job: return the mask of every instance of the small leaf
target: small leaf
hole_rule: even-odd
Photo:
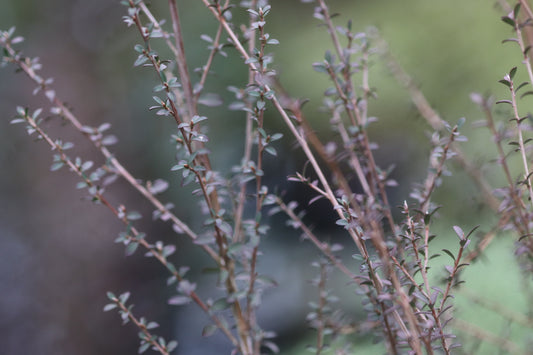
[[[174,340],[170,341],[167,345],[167,350],[168,352],[172,352],[178,345],[178,342]]]
[[[458,226],[453,226],[453,228],[455,232],[459,238],[459,239],[463,240],[465,237],[464,231]]]
[[[139,245],[139,243],[135,242],[130,242],[126,247],[125,252],[126,256],[130,256],[134,254]]]
[[[515,92],[518,92],[520,89],[530,83],[526,82],[528,81],[521,83],[515,90]]]
[[[471,231],[470,229],[470,232],[466,235],[465,239],[468,239],[472,234],[472,233],[480,227],[480,225],[475,226]]]
[[[127,220],[137,220],[142,218],[142,216],[139,212],[135,211],[134,211],[127,213],[127,217],[126,215]]]
[[[212,93],[208,93],[201,96],[198,101],[199,104],[209,107],[216,107],[222,105],[223,103],[221,96],[217,94]]]
[[[499,104],[504,103],[512,105],[512,102],[509,100],[499,100],[494,103]],[[529,93],[526,93],[522,95],[522,97],[526,95],[527,94]]]
[[[168,300],[168,304],[173,305],[178,305],[176,306],[184,305],[190,303],[191,299],[189,298],[191,297],[178,295],[173,297]]]
[[[105,305],[103,309],[104,313],[105,312],[109,311],[118,307],[117,304],[113,303],[111,303],[106,305]]]
[[[515,6],[513,10],[513,18],[516,19],[518,18],[518,14],[520,10],[521,5],[519,1]]]
[[[499,80],[499,82],[510,88],[511,86],[511,85],[510,81],[509,81],[505,79],[501,79],[503,80]]]
[[[517,69],[517,67],[514,67],[510,70],[509,75],[510,79],[512,80],[514,77],[516,73]]]
[[[169,185],[170,184],[166,181],[161,179],[157,179],[149,184],[148,189],[153,195],[158,194],[163,192],[167,190]]]
[[[50,170],[52,171],[56,171],[63,167],[64,166],[64,162],[60,161],[61,162],[57,162],[51,165]]]
[[[221,298],[216,301],[213,304],[210,309],[214,311],[218,311],[223,310],[229,308],[231,304],[225,299],[227,298]]]
[[[504,15],[501,19],[503,22],[508,24],[514,28],[515,26],[515,21],[509,17],[505,16]]]
[[[192,122],[194,124],[196,124],[202,121],[207,120],[207,117],[203,116],[195,115],[194,117],[193,115]]]
[[[124,292],[126,293],[122,293],[119,297],[120,302],[123,304],[125,304],[129,298],[130,296],[130,292]]]
[[[451,252],[447,249],[442,249],[442,251],[443,251],[451,257],[454,261],[454,262],[456,261],[455,257],[452,252]]]
[[[509,38],[502,41],[502,45],[503,43],[512,42],[519,43],[518,39],[514,38]]]
[[[344,226],[348,225],[348,221],[344,219],[338,219],[336,222],[336,224],[340,226]]]
[[[203,34],[199,37],[203,40],[209,43],[213,43],[213,40],[210,36],[206,34]]]
[[[524,93],[520,96],[521,99],[525,97],[525,96],[532,95],[533,95],[533,91],[528,91]]]
[[[202,331],[202,336],[204,337],[208,337],[214,334],[218,328],[217,326],[213,324],[208,324],[210,325],[205,326]]]
[[[144,343],[139,347],[138,352],[140,354],[144,353],[151,345],[151,343],[150,342],[146,342]]]
[[[270,146],[268,146],[264,148],[266,152],[273,156],[277,156],[277,152],[276,149]]]
[[[148,329],[153,329],[159,327],[159,324],[156,322],[151,322],[147,324],[146,327]]]

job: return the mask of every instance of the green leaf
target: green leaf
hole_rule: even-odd
[[[334,56],[332,55],[331,51],[327,50],[325,54],[325,61],[330,65],[332,65],[334,60]]]
[[[178,345],[178,342],[174,340],[172,341],[170,341],[167,345],[167,350],[168,352],[172,352]]]
[[[151,343],[150,342],[146,342],[144,343],[139,347],[138,352],[140,354],[144,353],[147,349],[148,350],[151,345]]]
[[[325,64],[321,63],[315,63],[312,65],[314,70],[318,72],[326,73],[328,72],[326,67]]]
[[[132,212],[127,213],[126,218],[131,221],[132,220],[137,220],[142,218],[142,216],[139,212],[135,211],[130,211]]]
[[[511,85],[510,81],[506,80],[507,79],[503,79],[498,81],[503,84],[509,88],[511,87]]]
[[[199,37],[203,40],[209,43],[213,43],[214,42],[212,38],[208,35],[207,34],[203,34]]]
[[[140,66],[147,62],[148,60],[148,58],[143,54],[142,54],[138,56],[134,63],[134,67]]]
[[[468,239],[472,234],[472,233],[480,227],[480,225],[475,226],[471,231],[470,229],[470,231],[465,237],[465,239]]]
[[[518,39],[514,38],[509,38],[502,41],[502,45],[503,43],[512,42],[519,43]]]
[[[208,337],[214,334],[218,328],[217,326],[213,324],[208,324],[210,325],[205,326],[202,331],[202,336],[204,337]]]
[[[119,297],[119,301],[123,304],[125,304],[129,298],[130,296],[130,292],[126,292],[122,293]]]
[[[525,82],[521,83],[516,89],[515,87],[515,92],[518,92],[520,89],[528,84],[528,82]]]
[[[454,262],[456,261],[455,257],[452,252],[451,252],[447,249],[442,249],[442,251],[449,255],[454,261]]]
[[[503,22],[508,24],[514,28],[515,26],[515,21],[509,17],[507,16],[503,16],[501,19]]]
[[[139,243],[135,242],[130,242],[126,247],[125,252],[126,256],[130,256],[134,254],[139,245]]]
[[[20,107],[22,106],[18,106],[17,105],[16,110],[18,114],[18,115],[23,117],[27,116],[27,113],[28,109],[26,108]]]
[[[517,69],[517,67],[514,67],[510,70],[509,75],[510,79],[512,80],[514,77],[516,73]]]
[[[268,146],[263,149],[268,153],[273,156],[277,156],[277,152],[276,149],[270,146]]]
[[[106,305],[105,305],[103,309],[104,312],[106,312],[114,309],[118,307],[117,304],[113,303],[111,303]]]
[[[257,277],[256,280],[261,283],[268,287],[274,287],[278,286],[278,283],[273,279],[269,277],[264,275],[261,275]]]
[[[533,95],[533,91],[528,91],[524,93],[520,96],[521,99],[525,97],[525,96],[532,95]]]
[[[461,241],[462,240],[466,237],[465,236],[464,231],[458,226],[453,226],[453,228],[455,232]]]
[[[64,162],[60,161],[61,162],[57,162],[51,165],[50,170],[52,171],[56,171],[60,169],[64,166]]]
[[[520,10],[521,6],[522,5],[518,2],[515,6],[513,10],[513,18],[516,19],[518,18],[518,14]]]
[[[216,301],[215,301],[211,307],[211,310],[216,311],[224,310],[225,309],[229,308],[231,304],[225,299],[227,298],[221,298]]]
[[[159,97],[157,96],[153,96],[153,100],[157,102],[158,104],[162,106],[164,105],[164,101]]]
[[[512,105],[512,102],[509,100],[500,100],[495,102],[497,103],[495,104],[500,104],[504,103]],[[523,96],[527,94],[526,92],[525,94],[521,95]]]
[[[148,329],[153,329],[159,327],[159,324],[156,322],[151,322],[147,324],[146,327]]]
[[[192,122],[194,124],[196,124],[205,120],[207,120],[207,117],[203,116],[195,115],[194,117],[193,115]]]
[[[336,222],[336,224],[340,226],[344,226],[348,225],[348,221],[344,219],[338,219]]]
[[[211,93],[206,93],[199,98],[198,101],[199,104],[209,107],[217,107],[223,104],[223,102],[221,96],[217,94]]]

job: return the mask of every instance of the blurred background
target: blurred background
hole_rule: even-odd
[[[105,291],[119,293],[130,290],[135,313],[162,324],[156,333],[179,341],[178,354],[230,354],[231,348],[221,335],[202,340],[200,331],[209,321],[194,305],[179,308],[165,305],[173,290],[165,286],[166,277],[159,265],[139,254],[125,258],[123,247],[112,242],[123,228],[106,209],[86,201],[83,192],[75,189],[77,179],[66,170],[50,173],[52,154],[42,142],[32,142],[21,126],[10,126],[17,105],[35,109],[47,103],[31,93],[35,86],[10,66],[0,70],[0,350],[1,354],[131,354],[137,352],[137,331],[131,324],[122,328],[117,313],[100,311],[107,302]],[[171,187],[162,200],[175,202],[176,214],[198,229],[202,217],[195,214],[197,201],[187,192],[180,192],[180,181],[170,173],[175,151],[169,140],[175,125],[149,111],[155,78],[149,69],[134,68],[134,45],[140,41],[136,32],[121,21],[125,10],[118,1],[96,0],[4,0],[0,2],[0,29],[6,30],[13,26],[27,40],[18,47],[27,55],[41,57],[43,77],[54,77],[57,95],[70,106],[85,124],[95,126],[108,121],[121,142],[111,148],[118,158],[137,177],[144,180],[168,179]],[[413,78],[442,117],[452,123],[466,116],[465,134],[470,138],[462,147],[474,163],[487,166],[483,173],[498,187],[502,178],[491,161],[496,155],[486,131],[470,127],[483,116],[469,98],[471,92],[490,93],[501,99],[507,94],[496,81],[521,61],[518,48],[500,42],[511,35],[510,27],[501,22],[502,10],[493,0],[413,0],[395,1],[331,0],[331,12],[337,12],[336,24],[344,26],[350,18],[357,32],[375,25],[389,45],[393,55]],[[259,316],[262,327],[277,332],[282,354],[301,354],[314,339],[304,322],[308,302],[316,299],[316,292],[308,282],[316,273],[308,264],[319,253],[284,226],[281,217],[266,240],[260,268],[279,282],[277,289],[267,292]],[[412,185],[424,179],[428,158],[428,125],[419,114],[404,89],[394,80],[380,56],[372,57],[371,86],[377,89],[378,99],[371,103],[371,115],[380,119],[371,129],[372,139],[381,147],[375,153],[380,166],[396,165],[393,176],[401,186],[390,191],[393,206],[407,199]],[[324,75],[313,71],[312,63],[323,59],[325,50],[332,48],[325,30],[313,16],[313,5],[294,0],[273,0],[266,30],[281,43],[273,48],[274,65],[288,91],[295,97],[311,99],[304,111],[321,137],[332,138],[327,117],[320,109],[323,91],[330,85]],[[513,257],[513,240],[503,235],[490,246],[484,258],[467,270],[464,276],[469,288],[520,313],[528,302]],[[477,189],[460,170],[446,179],[433,200],[444,206],[434,230],[439,236],[435,246],[455,245],[452,225],[460,225],[465,231],[477,225],[487,232],[496,220],[483,205]],[[145,217],[138,228],[146,232],[150,241],[163,240],[179,244],[175,264],[191,266],[192,279],[199,280],[199,293],[209,297],[214,279],[200,275],[206,258],[186,241],[176,241],[169,225],[150,222],[151,207],[122,181],[108,190],[111,201],[141,211]],[[214,167],[226,173],[241,160],[244,117],[240,112],[206,108],[203,113],[209,118]],[[217,25],[200,1],[178,1],[190,70],[204,63],[209,50],[199,36],[204,33],[214,37]],[[305,162],[289,133],[278,146],[279,159],[268,159],[266,181],[290,198],[306,203],[310,196],[306,189],[286,181],[287,176],[302,169]],[[512,327],[501,317],[471,302],[471,296],[459,293],[457,317],[526,345],[527,330]],[[237,54],[228,48],[228,58],[216,57],[207,91],[221,93],[226,105],[234,100],[226,86],[244,87],[247,74]],[[324,237],[343,242],[334,226],[334,217],[316,204],[307,217]],[[88,159],[99,159],[97,153],[68,127],[52,121],[49,132],[65,141],[77,141],[77,153]],[[352,318],[362,320],[365,316],[351,287],[340,277],[332,280]],[[353,336],[354,348],[361,354],[383,353],[385,349],[368,337]],[[269,131],[284,131],[282,121],[270,110],[267,122]],[[163,5],[152,8],[157,17],[166,18]],[[233,10],[234,16],[246,16],[240,7]],[[486,347],[483,354],[497,353],[494,348]],[[350,245],[345,252],[349,256],[355,249]]]

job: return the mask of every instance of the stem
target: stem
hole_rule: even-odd
[[[198,113],[194,104],[195,100],[194,99],[193,91],[187,66],[187,60],[185,54],[178,9],[175,0],[168,0],[175,40],[175,46],[177,50],[177,54],[176,61],[181,81],[189,117],[189,121],[192,116]]]
[[[240,187],[238,198],[237,208],[235,214],[234,232],[233,241],[236,242],[242,241],[243,237],[242,230],[242,221],[245,203],[246,203],[246,183],[242,183]],[[253,127],[252,102],[247,102],[246,124],[245,131],[245,143],[242,164],[248,164],[251,158],[253,143]],[[255,31],[251,25],[254,20],[253,14],[250,13],[249,20],[249,24],[248,51],[249,55],[251,55],[255,47],[256,40]],[[248,67],[248,86],[252,85],[256,79],[254,79],[255,73],[251,67]],[[253,0],[249,7],[254,9],[257,5],[257,0]]]
[[[385,242],[380,236],[374,234],[375,238],[371,238],[381,258],[385,265],[389,275],[392,279],[394,287],[397,289],[400,296],[400,305],[406,314],[412,331],[408,330],[402,318],[396,309],[393,309],[391,313],[402,330],[407,336],[408,341],[415,352],[418,354],[422,353],[416,329],[417,327],[416,317],[409,305],[409,299],[403,290],[391,267],[390,260]],[[298,130],[290,118],[281,105],[276,95],[273,95],[272,102],[307,157],[325,191],[325,196],[333,206],[337,206],[336,198],[323,172],[310,149],[304,136]],[[236,35],[218,9],[213,8],[207,0],[201,0],[223,26],[236,48],[245,60],[249,60],[249,56]],[[356,245],[362,253],[366,253],[366,247],[363,246],[362,239],[363,235],[352,227],[347,231]],[[372,273],[374,279],[376,289],[379,293],[382,288],[382,281],[376,273]],[[254,71],[258,70],[255,63],[248,63],[249,67]],[[341,211],[337,210],[339,217],[345,219]],[[264,86],[267,91],[271,90],[270,85],[266,84]],[[369,258],[364,259],[369,263]]]
[[[526,186],[529,193],[529,199],[533,207],[533,188],[531,184],[531,179],[528,162],[528,159],[526,155],[526,151],[523,136],[521,125],[522,120],[519,115],[516,97],[516,93],[514,89],[514,85],[511,81],[510,88],[512,101],[512,105],[514,114],[514,118],[516,121],[516,126],[517,130],[520,153],[525,174],[524,178],[524,182],[527,182]],[[528,67],[531,68],[531,66]]]
[[[149,331],[144,324],[141,323],[124,304],[117,299],[114,300],[122,312],[126,313],[128,317],[137,327],[144,335],[146,341],[150,343],[153,347],[157,349],[157,351],[163,355],[169,355],[169,354],[165,347],[161,346],[155,338]]]
[[[452,130],[450,135],[449,140],[445,147],[443,148],[442,157],[440,161],[436,167],[436,172],[432,173],[429,173],[427,178],[425,182],[425,189],[423,199],[420,203],[420,208],[422,212],[427,213],[429,208],[430,200],[432,194],[436,186],[438,180],[442,174],[444,170],[444,166],[446,161],[448,157],[448,153],[456,135],[458,130],[456,125]]]
[[[110,210],[131,232],[133,235],[130,240],[138,243],[151,253],[177,280],[182,280],[181,275],[173,268],[170,265],[164,256],[156,250],[144,239],[139,237],[140,235],[136,228],[132,227],[130,222],[126,217],[122,217],[119,211],[109,203],[102,193],[97,190],[94,197]],[[25,116],[27,122],[45,141],[48,145],[58,152],[63,162],[90,187],[94,186],[93,182],[85,176],[79,168],[71,161],[58,144],[43,131],[31,117]],[[218,317],[210,312],[208,306],[201,300],[197,294],[193,291],[190,296],[197,305],[208,314],[213,321],[222,331],[235,346],[237,342],[229,329],[222,323]]]

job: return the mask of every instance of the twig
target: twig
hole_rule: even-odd
[[[130,242],[135,242],[142,246],[154,257],[178,280],[182,280],[182,277],[176,269],[167,261],[165,256],[160,252],[152,247],[131,224],[126,215],[111,205],[97,188],[94,193],[94,197],[110,210],[128,229],[133,236],[129,236]],[[90,187],[95,187],[90,179],[82,172],[81,168],[75,165],[64,152],[62,147],[45,133],[32,117],[27,114],[23,117],[28,123],[52,149],[58,151],[62,162],[64,163]],[[231,332],[218,318],[218,317],[210,312],[208,307],[193,290],[189,296],[200,306],[204,312],[209,315],[214,322],[225,334],[234,345],[238,344],[235,338]]]

